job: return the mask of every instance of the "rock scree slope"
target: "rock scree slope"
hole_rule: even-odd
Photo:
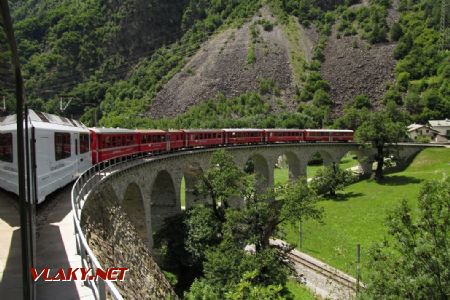
[[[288,41],[280,26],[267,8],[262,8],[259,16],[255,16],[251,21],[238,28],[227,29],[217,34],[202,46],[198,52],[189,60],[181,72],[177,74],[162,88],[153,101],[148,114],[153,118],[172,117],[184,112],[191,106],[223,94],[226,98],[237,96],[245,92],[258,90],[262,79],[271,79],[277,83],[281,92],[280,98],[284,100],[287,107],[295,107],[294,91],[291,66],[289,60],[289,46]],[[256,23],[260,20],[268,20],[274,24],[272,30],[264,30],[263,26]],[[255,55],[254,63],[249,63],[247,58],[249,49],[254,43]],[[256,44],[253,42],[251,30],[252,24],[254,24],[258,35]]]

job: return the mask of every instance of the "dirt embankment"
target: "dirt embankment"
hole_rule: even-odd
[[[261,79],[271,79],[278,83],[281,91],[281,97],[288,108],[296,105],[293,98],[294,90],[292,82],[292,73],[289,58],[289,48],[288,41],[279,25],[276,25],[276,20],[267,9],[262,9],[261,14],[239,28],[228,29],[218,34],[204,44],[201,48],[188,62],[181,72],[175,75],[163,88],[154,99],[148,113],[152,117],[156,118],[167,117],[172,117],[184,112],[190,107],[203,101],[216,98],[220,93],[227,97],[234,97],[246,92],[259,90]],[[251,25],[263,19],[268,20],[274,24],[273,30],[264,30],[263,25],[257,24],[256,29],[258,33],[257,43],[252,42]],[[248,63],[249,48],[254,45],[255,59],[253,63]]]

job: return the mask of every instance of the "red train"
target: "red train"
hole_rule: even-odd
[[[90,128],[91,136],[92,162],[94,164],[117,157],[142,153],[152,153],[156,154],[166,152],[176,151],[182,149],[186,149],[235,145],[251,144],[314,142],[348,142],[353,140],[353,130],[303,129],[207,129],[173,130],[166,131],[158,130],[134,130],[120,129]]]

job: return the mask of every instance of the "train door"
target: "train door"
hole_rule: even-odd
[[[76,163],[77,173],[81,174],[85,172],[91,165],[90,137],[88,133],[75,133],[75,145]]]

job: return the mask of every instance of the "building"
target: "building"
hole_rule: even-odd
[[[435,130],[428,125],[414,124],[412,124],[407,127],[407,133],[410,139],[414,141],[418,141],[422,142],[429,141],[435,141],[436,137],[440,133],[436,130]]]
[[[446,143],[450,142],[450,119],[446,118],[445,120],[430,120],[427,125],[429,125],[432,129],[437,131],[439,133],[438,134],[433,141],[439,143]]]

